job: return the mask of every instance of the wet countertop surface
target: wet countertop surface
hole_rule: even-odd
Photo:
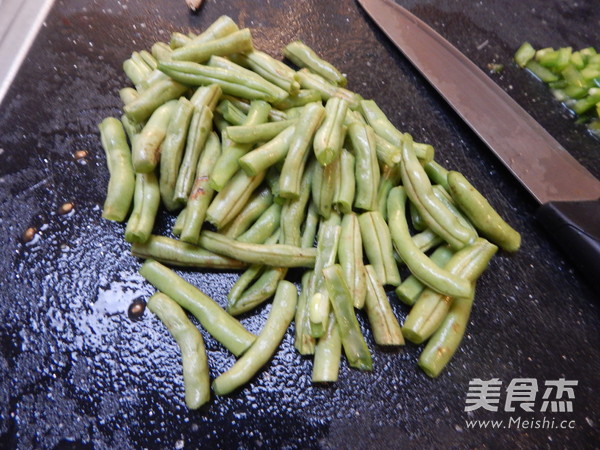
[[[377,29],[355,2],[207,0],[198,15],[188,12],[184,1],[57,0],[0,108],[0,446],[11,448],[274,448],[468,447],[487,448],[587,448],[600,443],[600,315],[598,298],[534,220],[535,202]],[[224,13],[253,31],[256,47],[280,58],[282,46],[294,39],[302,39],[348,75],[349,88],[377,102],[399,129],[435,146],[439,163],[462,171],[523,236],[523,248],[515,255],[498,254],[478,284],[477,298],[463,344],[445,372],[437,380],[428,379],[415,365],[422,347],[409,345],[398,350],[376,347],[362,313],[358,315],[374,358],[374,372],[361,373],[342,363],[339,382],[331,386],[313,386],[310,381],[311,361],[293,350],[293,325],[270,363],[245,388],[228,397],[215,398],[199,411],[189,412],[184,405],[179,351],[165,328],[148,311],[137,321],[127,316],[131,302],[147,299],[154,289],[137,274],[141,262],[132,256],[123,238],[124,226],[100,218],[108,175],[96,125],[107,115],[120,115],[119,89],[128,84],[120,66],[133,50],[149,49],[154,41],[168,41],[170,31],[199,31]],[[490,75],[595,175],[600,177],[600,142],[587,134],[539,81],[514,66],[510,57],[525,39],[537,46],[599,47],[600,11],[593,1],[405,1],[400,2],[445,36],[478,65],[504,64],[504,71]],[[501,384],[498,411],[465,411],[469,381],[497,379]],[[237,273],[179,272],[223,305]],[[568,412],[541,411],[547,382],[558,380],[577,381]],[[521,377],[538,384],[532,411],[507,408],[508,385]],[[234,358],[204,332],[212,379],[233,364]],[[259,333],[270,308],[268,304],[241,318],[248,330]],[[174,218],[161,211],[155,232],[167,235]],[[469,425],[470,420],[503,420],[501,430]],[[394,311],[402,321],[408,310],[389,293]],[[29,226],[39,230],[32,241],[24,244],[20,237]],[[71,201],[75,208],[65,215],[59,208]],[[83,159],[74,156],[81,149],[88,153]]]

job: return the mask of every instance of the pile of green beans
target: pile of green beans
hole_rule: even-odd
[[[427,375],[438,376],[461,341],[473,303],[476,282],[498,248],[511,253],[520,247],[520,237],[460,173],[447,170],[435,161],[435,149],[396,129],[376,103],[348,89],[345,75],[301,41],[292,42],[283,52],[290,65],[256,49],[249,29],[240,30],[229,17],[223,16],[199,35],[173,33],[169,43],[155,43],[150,50],[135,52],[122,66],[132,85],[120,90],[124,113],[121,118],[106,118],[99,127],[110,176],[102,217],[127,224],[124,232],[133,255],[143,260],[139,273],[158,290],[147,303],[181,347],[186,404],[196,409],[209,401],[211,389],[202,333],[209,333],[239,360],[212,382],[212,391],[220,396],[236,391],[267,364],[293,321],[295,325],[294,346],[300,354],[313,356],[313,382],[328,383],[338,380],[343,354],[350,368],[372,371],[374,346],[398,346],[430,340],[418,364]],[[207,296],[175,269],[241,271],[223,306]],[[273,303],[262,332],[254,336],[236,318],[257,310],[271,298]],[[177,215],[172,228],[163,235],[156,234],[155,219],[162,213]],[[412,308],[402,325],[399,300]],[[188,313],[197,319],[200,329],[189,320]],[[438,348],[444,348],[444,358],[437,357]]]

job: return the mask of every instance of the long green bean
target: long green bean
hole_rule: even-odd
[[[282,120],[274,122],[270,122],[254,125],[246,125],[232,126],[227,128],[227,133],[231,139],[235,142],[243,144],[255,144],[269,141],[274,138],[282,132],[292,126],[297,122],[297,119],[291,119],[289,120]]]
[[[288,126],[276,136],[267,142],[243,155],[239,160],[239,165],[248,175],[252,176],[266,170],[284,159],[287,154],[293,136],[295,131],[295,126]],[[229,127],[227,133],[229,135],[233,127]],[[272,122],[264,125],[276,124],[281,122]]]
[[[305,67],[320,75],[331,82],[341,86],[345,86],[347,82],[346,77],[330,63],[324,60],[311,48],[301,41],[295,41],[288,44],[284,49],[284,56],[294,63],[296,65],[300,67]]]
[[[183,375],[185,394],[185,401],[188,408],[197,409],[210,400],[210,389],[209,368],[203,339],[201,334],[189,319],[179,304],[164,294],[156,293],[147,302],[148,309],[154,313],[165,325],[179,346],[182,355]]]
[[[233,55],[230,58],[238,64],[249,69],[258,74],[275,85],[283,89],[292,95],[297,93],[300,89],[300,85],[296,79],[294,70],[282,62],[261,51],[254,50],[245,54]]]
[[[254,49],[250,29],[246,28],[234,32],[225,36],[211,40],[198,43],[193,41],[184,46],[174,50],[171,54],[171,60],[190,61],[200,63],[207,62],[212,55],[225,56],[237,53],[245,53],[250,52]]]
[[[226,395],[248,382],[268,361],[274,354],[293,318],[296,307],[298,294],[294,285],[287,281],[283,280],[279,282],[271,310],[262,330],[254,343],[246,353],[226,372],[217,377],[213,382],[212,387],[217,395]]]
[[[178,83],[171,79],[164,79],[153,84],[143,91],[138,98],[123,107],[124,113],[132,120],[138,122],[142,122],[149,118],[154,113],[157,108],[171,100],[179,98],[187,89],[185,85]]]

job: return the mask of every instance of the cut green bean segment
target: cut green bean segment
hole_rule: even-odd
[[[126,227],[125,234],[125,240],[128,242],[144,242],[151,236],[157,212],[160,204],[160,194],[158,180],[154,172],[141,174],[141,173],[136,174],[134,198],[134,206]]]
[[[521,242],[521,235],[504,221],[488,202],[468,181],[462,174],[453,171],[448,173],[448,183],[451,194],[461,210],[466,214],[476,228],[486,237],[506,251],[513,252],[519,249]]]
[[[180,166],[174,193],[174,201],[180,204],[184,204],[187,202],[195,180],[197,166],[201,154],[207,140],[212,131],[212,121],[213,115],[211,110],[207,106],[202,106],[194,111],[190,124],[186,145],[182,161]]]
[[[322,166],[320,163],[315,164],[312,185],[312,197],[319,213],[323,218],[328,219],[332,212],[336,186],[337,186],[337,176],[339,173],[339,160],[336,160],[326,166]]]
[[[419,280],[435,291],[451,297],[470,297],[473,293],[470,281],[460,276],[451,273],[432,262],[430,258],[415,245],[411,237],[406,219],[406,194],[403,187],[399,186],[392,189],[388,197],[388,223],[395,249],[409,269]]]
[[[298,198],[300,194],[301,182],[305,166],[308,159],[310,147],[315,133],[324,118],[325,112],[325,108],[319,103],[312,103],[305,106],[296,126],[294,133],[291,139],[290,146],[283,165],[280,178],[280,195],[285,198]]]
[[[345,149],[342,149],[338,165],[338,170],[335,176],[335,186],[333,200],[333,206],[342,213],[347,214],[351,212],[354,201],[356,189],[355,178],[355,159],[354,155]]]
[[[318,74],[310,72],[306,69],[301,69],[296,74],[299,82],[302,88],[319,92],[321,98],[326,101],[332,97],[338,97],[347,101],[350,109],[356,109],[359,105],[361,98],[359,95],[347,89],[332,84]]]
[[[204,329],[236,356],[240,356],[252,345],[256,338],[253,334],[249,332],[234,318],[228,314],[213,300],[197,288],[186,281],[167,267],[153,260],[147,260],[140,269],[140,274],[159,290],[175,300],[178,304],[196,317]]]
[[[171,54],[171,60],[190,61],[198,63],[203,63],[209,60],[212,55],[225,56],[237,53],[245,53],[253,51],[252,35],[249,29],[245,28],[234,32],[225,36],[208,41],[200,42],[191,42],[184,46],[174,50]]]
[[[304,224],[304,229],[301,236],[301,247],[305,248],[309,248],[313,247],[315,243],[315,239],[319,222],[319,215],[315,205],[311,201],[309,203]]]
[[[321,102],[322,99],[321,94],[318,90],[312,89],[300,89],[299,91],[278,102],[274,103],[275,107],[280,110],[288,110],[294,108],[301,107],[313,102]]]
[[[443,240],[429,229],[425,229],[425,230],[412,236],[412,239],[414,243],[422,252],[426,252],[435,247],[443,243]]]
[[[398,185],[401,179],[400,168],[399,164],[394,166],[384,166],[382,171],[377,197],[378,210],[386,221],[388,216],[387,209],[387,198],[389,193],[392,188]]]
[[[212,387],[217,395],[227,395],[252,379],[257,372],[266,364],[273,355],[283,338],[294,316],[298,296],[296,288],[292,283],[282,280],[278,285],[271,310],[262,330],[254,343],[242,357],[226,372],[217,377],[213,382]]]
[[[449,191],[449,187],[448,183],[447,178],[449,171],[435,161],[430,161],[424,165],[424,169],[432,184],[442,185],[446,191]]]
[[[134,85],[138,86],[151,72],[150,68],[145,65],[140,64],[132,58],[124,61],[122,67],[125,74]]]
[[[395,289],[395,293],[402,302],[410,306],[414,305],[416,301],[426,287],[417,277],[411,274]],[[454,253],[448,246],[440,246],[431,254],[430,258],[433,263],[440,267],[444,267],[448,262]]]
[[[211,223],[219,230],[228,225],[240,212],[244,207],[252,194],[262,182],[266,174],[262,172],[255,176],[250,177],[241,170],[239,170],[219,193],[214,198],[207,211],[206,218]]]
[[[123,107],[125,114],[132,120],[138,122],[142,122],[149,118],[154,113],[157,108],[171,100],[177,99],[188,89],[183,85],[170,79],[163,79],[151,85],[145,90],[140,95],[137,99],[129,103]]]
[[[348,103],[343,99],[336,97],[332,97],[326,101],[325,110],[325,116],[319,128],[315,134],[313,142],[313,149],[316,157],[320,164],[325,166],[338,159],[340,154],[345,135],[344,121],[348,108]]]
[[[452,302],[456,299],[438,293],[428,288],[422,293],[408,315],[403,326],[403,333],[406,339],[417,344],[424,342],[436,331],[444,319]],[[497,252],[497,247],[484,239],[478,238],[474,243],[456,252],[449,261],[444,268],[451,273],[462,277],[473,283],[487,267],[491,257]],[[469,296],[456,298],[473,298],[473,293]]]
[[[440,185],[433,185],[432,188],[435,196],[456,218],[461,225],[470,230],[473,234],[477,235],[477,231],[471,222],[456,205],[454,200],[450,194]]]
[[[237,315],[245,313],[259,306],[274,295],[280,281],[284,279],[287,273],[288,269],[279,267],[268,267],[263,271],[253,285],[248,288],[234,304],[228,307],[228,312],[233,315]]]
[[[226,129],[221,135],[227,135],[227,139],[223,138],[224,147],[221,155],[210,177],[210,186],[217,191],[221,191],[227,183],[239,169],[239,159],[251,149],[251,144],[241,144],[233,142],[229,137]],[[266,122],[268,118],[268,113],[270,109],[270,105],[266,102],[257,100],[252,102],[251,107],[245,120],[244,125],[254,125]]]
[[[145,173],[152,172],[158,164],[160,156],[160,146],[165,138],[170,121],[178,102],[173,99],[157,108],[152,114],[140,133],[133,141],[132,150],[132,162],[135,172],[140,173]]]
[[[365,266],[363,260],[363,246],[358,217],[354,213],[344,214],[342,219],[338,249],[338,258],[344,274],[344,278],[350,290],[354,307],[360,309],[363,307],[366,296],[366,275]]]
[[[401,328],[395,315],[392,309],[387,295],[372,266],[366,265],[366,296],[365,307],[375,342],[379,345],[388,346],[398,346],[405,344]]]
[[[300,245],[302,240],[301,229],[302,224],[305,223],[306,212],[310,197],[310,187],[312,182],[316,164],[312,164],[304,173],[302,179],[300,196],[296,199],[286,199],[283,204],[281,216],[281,233],[282,231],[281,242],[284,244],[303,247],[313,247]]]
[[[296,79],[294,70],[282,62],[261,51],[255,50],[245,54],[233,55],[230,58],[236,63],[258,74],[275,85],[283,89],[292,95],[297,93],[300,89],[300,85]]]
[[[342,268],[338,265],[332,265],[323,270],[323,274],[326,286],[338,326],[342,343],[346,357],[350,366],[362,370],[372,370],[372,358],[359,325],[353,306],[353,301],[349,289],[344,280]]]
[[[315,275],[313,270],[306,270],[301,278],[301,289],[296,310],[295,319],[295,334],[294,345],[300,354],[304,355],[313,354],[315,350],[316,339],[310,333],[310,320],[309,311],[310,301],[314,292],[314,277]]]
[[[170,59],[170,55],[173,49],[166,43],[162,42],[157,42],[152,45],[151,49],[151,53],[157,61]]]
[[[182,33],[178,32],[172,32],[169,43],[169,49],[172,51],[190,43],[191,43],[192,39],[191,37]],[[158,58],[161,60],[165,58]]]
[[[423,168],[415,156],[410,135],[405,135],[402,150],[403,162],[401,166],[402,180],[408,196],[429,228],[446,241],[453,249],[459,249],[472,242],[477,236],[473,229],[465,227],[434,194],[429,180]]]
[[[172,234],[175,236],[179,237],[181,234],[182,229],[185,218],[185,212],[186,214],[185,207],[180,210],[178,215],[177,216],[172,228]]]
[[[235,218],[228,226],[221,230],[226,236],[234,239],[245,232],[251,225],[273,202],[273,196],[270,189],[268,187],[264,187],[253,194],[247,203]]]
[[[124,105],[130,103],[138,98],[140,94],[139,93],[136,89],[130,87],[126,87],[119,90],[119,96]]]
[[[388,226],[379,211],[372,211],[362,214],[358,217],[363,245],[368,261],[374,268],[382,284],[389,285],[398,286],[401,282],[399,271],[393,255],[393,248],[391,236]]]
[[[154,313],[164,324],[179,346],[182,355],[183,377],[185,393],[185,401],[188,408],[197,409],[210,400],[210,389],[209,368],[203,339],[199,331],[190,320],[179,304],[163,293],[156,293],[147,302],[148,309]]]
[[[226,129],[231,125],[242,125],[247,119],[246,113],[241,110],[228,99],[224,99],[217,104],[216,111],[220,113],[227,123],[227,125],[223,128],[222,132]]]
[[[376,151],[377,157],[380,162],[386,166],[393,167],[399,164],[401,160],[401,151],[400,147],[392,144],[381,136],[377,134],[375,135]]]
[[[224,37],[239,30],[239,27],[229,16],[223,15],[217,19],[199,35],[193,37],[189,43],[190,44],[197,44]]]
[[[338,379],[341,356],[342,344],[338,326],[333,312],[331,312],[328,321],[327,329],[325,333],[318,341],[315,348],[312,375],[312,383],[323,383],[334,382]]]
[[[131,160],[131,153],[123,125],[118,119],[110,117],[105,119],[100,123],[99,128],[102,145],[105,152],[107,164],[110,175],[105,201],[103,207],[102,217],[111,220],[120,222],[124,221],[129,213],[135,190],[135,176]]]
[[[129,142],[133,142],[136,137],[142,130],[145,123],[138,123],[133,121],[123,114],[121,117],[121,123],[123,127]],[[131,154],[130,157],[131,160]]]
[[[170,266],[231,270],[237,270],[247,267],[246,263],[219,255],[197,246],[164,236],[152,235],[149,239],[142,243],[138,242],[132,244],[131,251],[134,256],[146,259],[153,259]]]
[[[315,263],[316,255],[316,249],[306,249],[282,244],[268,245],[252,244],[239,242],[214,232],[208,231],[203,231],[200,237],[199,244],[204,248],[215,253],[234,258],[247,263],[254,264],[260,264],[278,267],[304,267],[313,268]]]
[[[514,58],[518,65],[522,68],[526,66],[528,62],[534,58],[536,52],[532,45],[528,42],[524,42],[519,48],[516,53]]]
[[[200,156],[195,173],[195,180],[190,193],[186,206],[186,212],[180,237],[182,241],[197,244],[201,230],[205,220],[206,212],[215,193],[209,184],[209,176],[216,164],[221,152],[221,147],[219,139],[215,132],[211,132],[207,139],[203,150]]]
[[[468,323],[473,303],[473,299],[461,298],[456,298],[442,323],[436,332],[427,343],[419,358],[418,363],[419,367],[430,377],[437,377],[446,366],[456,351],[461,342]]]
[[[379,107],[374,100],[361,100],[359,109],[366,121],[373,129],[375,133],[392,145],[401,148],[403,140],[403,135],[391,122],[385,114]]]
[[[230,138],[236,143],[249,144],[254,144],[269,141],[296,123],[296,118],[291,120],[283,120],[274,122],[270,122],[254,125],[244,125],[228,127],[227,132]]]
[[[347,82],[346,77],[330,63],[322,59],[317,53],[304,43],[300,41],[295,41],[288,44],[284,49],[284,56],[294,63],[297,67],[306,68],[320,75],[329,81],[340,86],[345,86]]]
[[[208,107],[213,113],[222,95],[222,91],[220,87],[216,84],[211,84],[211,85],[199,87],[190,98],[190,102],[197,108],[204,106]]]
[[[377,199],[380,177],[379,167],[376,153],[375,136],[371,128],[362,124],[356,122],[349,125],[348,132],[351,143],[354,150],[355,160],[355,171],[356,189],[354,205],[357,208],[369,211],[377,210]]]
[[[180,98],[171,118],[164,141],[161,146],[159,187],[162,201],[168,210],[173,211],[177,209],[180,205],[174,201],[174,197],[175,187],[182,159],[189,128],[193,113],[194,108],[191,102],[185,98]]]
[[[238,237],[236,238],[239,242],[254,243],[263,242],[277,230],[279,229],[281,219],[282,211],[281,205],[273,203],[254,223],[251,227]]]
[[[289,126],[272,139],[247,153],[239,159],[239,165],[248,175],[252,176],[268,169],[284,159],[288,152],[292,137],[295,131],[295,126]],[[229,127],[227,132],[228,136],[230,131],[233,127]],[[273,122],[277,124],[282,122]]]

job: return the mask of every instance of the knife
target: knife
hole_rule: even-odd
[[[537,219],[556,240],[577,267],[588,279],[596,291],[600,293],[600,181],[575,160],[553,137],[488,76],[456,48],[430,27],[403,7],[389,0],[357,0],[363,8],[388,37],[432,85],[438,92],[516,177],[541,205],[535,214]]]

